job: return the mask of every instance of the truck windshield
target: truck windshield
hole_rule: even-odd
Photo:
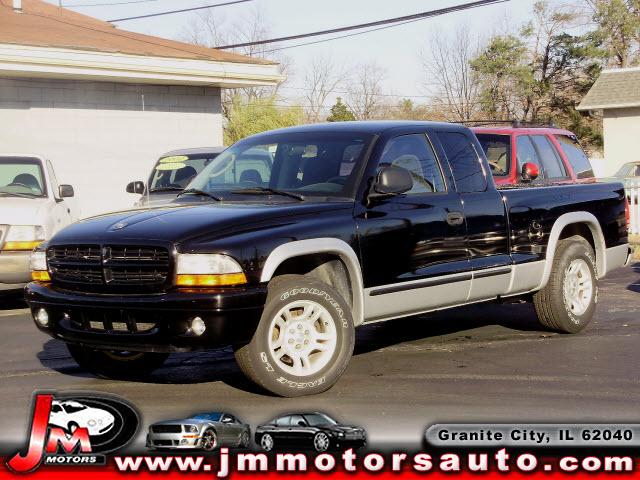
[[[305,198],[311,196],[334,197],[353,197],[355,189],[357,172],[361,170],[362,160],[373,137],[369,135],[342,132],[336,133],[310,132],[306,133],[288,133],[265,135],[240,141],[225,151],[209,164],[191,183],[188,188],[220,196],[227,200],[245,198],[249,195],[269,195],[277,193],[279,198]]]
[[[510,135],[501,134],[475,133],[482,147],[491,169],[492,175],[500,177],[508,175],[511,163]]]
[[[44,197],[46,193],[42,164],[39,159],[35,158],[2,157],[0,160],[0,196],[12,195],[17,196]]]
[[[160,158],[156,164],[149,180],[149,191],[154,192],[175,190],[178,191],[183,189],[214,159],[220,154],[218,153],[205,153],[207,154],[187,155],[173,155]]]

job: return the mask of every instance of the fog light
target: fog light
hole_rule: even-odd
[[[202,318],[198,317],[196,317],[191,320],[190,328],[190,332],[196,336],[200,336],[205,332],[206,328],[205,322],[204,322]]]
[[[183,445],[186,445],[188,442],[188,440],[186,439],[182,439],[180,443]]]
[[[49,318],[48,314],[46,310],[42,308],[41,308],[36,311],[36,312],[34,316],[35,319],[38,324],[44,327],[46,327],[49,323]]]

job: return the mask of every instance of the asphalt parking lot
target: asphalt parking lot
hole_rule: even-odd
[[[256,392],[237,369],[230,350],[173,355],[165,366],[142,383],[98,379],[79,368],[70,358],[64,345],[38,332],[20,300],[4,300],[0,306],[0,430],[6,443],[24,442],[28,425],[30,398],[34,389],[69,391],[102,391],[121,395],[136,405],[142,414],[144,423],[137,445],[142,444],[147,423],[173,418],[180,418],[196,411],[227,410],[254,426],[286,411],[322,410],[348,423],[365,426],[373,446],[389,443],[419,447],[426,424],[448,421],[490,422],[557,421],[570,422],[637,421],[640,379],[640,263],[617,271],[601,282],[597,317],[583,333],[571,336],[546,332],[537,325],[531,305],[477,305],[417,318],[403,319],[364,327],[358,331],[355,356],[344,376],[332,390],[318,396],[295,399],[276,398]]]

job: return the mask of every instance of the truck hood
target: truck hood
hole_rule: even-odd
[[[0,196],[0,224],[5,225],[43,225],[42,218],[46,211],[50,200],[47,198],[24,198]]]
[[[177,244],[201,238],[211,240],[231,234],[267,226],[283,225],[292,222],[292,217],[348,208],[354,205],[350,202],[333,202],[313,203],[308,201],[303,203],[241,203],[174,204],[157,208],[132,210],[98,216],[80,221],[62,230],[53,237],[50,244],[71,244],[149,241]]]

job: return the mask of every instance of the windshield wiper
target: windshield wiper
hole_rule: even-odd
[[[205,191],[198,189],[193,188],[185,190],[184,190],[176,196],[179,197],[185,194],[191,194],[208,197],[217,201],[222,201],[222,198],[214,195]]]
[[[158,188],[154,188],[149,190],[150,193],[159,192],[179,191],[181,191],[184,189],[181,187],[160,187]]]
[[[305,198],[303,195],[283,190],[280,190],[267,187],[253,187],[237,190],[232,190],[231,193],[238,194],[258,195],[271,194],[285,196],[299,200],[304,202]]]
[[[11,192],[0,192],[0,195],[5,196],[13,196],[21,198],[37,198],[38,196],[34,194],[23,193]]]

